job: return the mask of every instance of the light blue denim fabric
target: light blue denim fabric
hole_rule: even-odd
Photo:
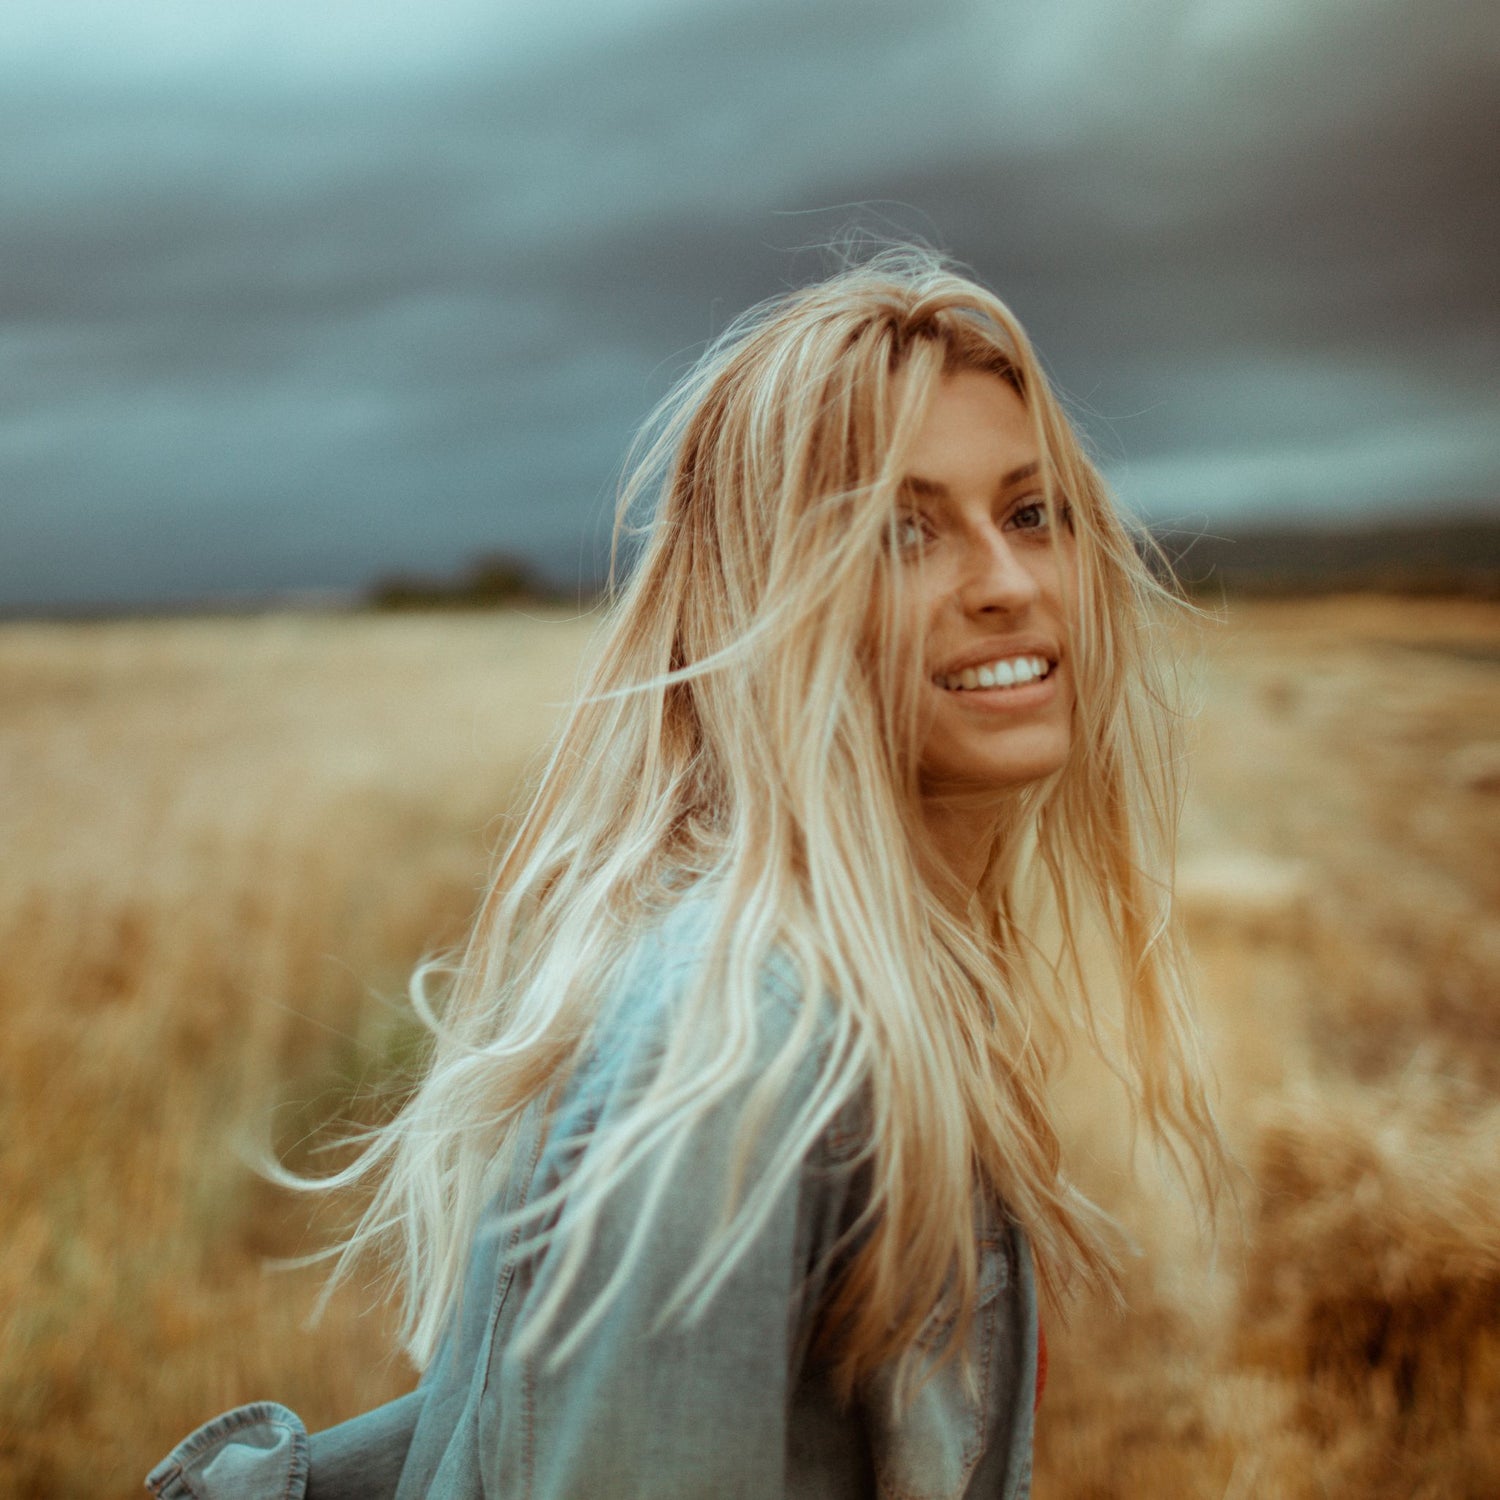
[[[858,1214],[860,1191],[858,1114],[847,1107],[823,1137],[700,1319],[654,1329],[657,1314],[695,1259],[708,1219],[717,1211],[743,1095],[729,1100],[695,1130],[654,1217],[646,1253],[599,1325],[558,1371],[546,1368],[546,1348],[520,1358],[512,1339],[523,1311],[546,1291],[556,1258],[515,1256],[518,1230],[500,1221],[566,1176],[581,1141],[627,1106],[659,1047],[686,969],[702,957],[702,902],[687,899],[640,943],[593,1047],[547,1129],[540,1106],[528,1114],[511,1177],[478,1233],[454,1323],[415,1392],[310,1438],[294,1413],[269,1401],[241,1407],[197,1429],[153,1470],[146,1483],[162,1500],[477,1500],[481,1496],[551,1500],[646,1497],[656,1500],[947,1500],[982,1496],[1016,1500],[1029,1495],[1037,1350],[1037,1311],[1029,1248],[1021,1230],[996,1210],[977,1216],[981,1304],[970,1335],[974,1380],[966,1382],[958,1360],[945,1364],[902,1417],[890,1409],[889,1380],[875,1380],[850,1409],[840,1409],[807,1342],[829,1273],[828,1253]],[[603,1211],[586,1271],[562,1303],[556,1329],[567,1330],[609,1277],[639,1217],[641,1181],[628,1178]],[[769,1057],[787,1031],[799,1000],[784,968],[767,973],[758,1056]],[[812,1079],[813,1060],[766,1139],[788,1123]]]

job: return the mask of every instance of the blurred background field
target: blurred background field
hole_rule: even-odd
[[[175,1438],[228,1404],[273,1396],[321,1427],[397,1394],[415,1378],[389,1345],[390,1312],[372,1281],[350,1286],[307,1333],[321,1270],[267,1273],[264,1262],[324,1244],[338,1225],[258,1183],[237,1154],[258,1130],[301,1165],[308,1131],[410,1056],[401,997],[413,961],[461,933],[515,798],[593,627],[590,617],[540,607],[502,611],[11,624],[0,629],[0,1191],[0,1493],[22,1497],[128,1496]],[[1119,1117],[1085,1069],[1061,1081],[1059,1105],[1080,1172],[1141,1243],[1128,1314],[1089,1307],[1052,1332],[1052,1376],[1039,1427],[1037,1496],[1492,1496],[1500,1492],[1500,880],[1500,603],[1354,596],[1233,602],[1203,633],[1197,739],[1181,876],[1226,1124],[1244,1169],[1240,1202],[1210,1257],[1179,1202],[1123,1188]]]

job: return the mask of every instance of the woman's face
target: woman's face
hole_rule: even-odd
[[[1070,747],[1073,692],[1068,656],[1068,581],[1075,550],[1069,517],[1049,516],[1039,474],[1039,455],[1026,408],[1012,386],[990,373],[965,372],[943,377],[910,456],[896,519],[896,547],[908,575],[910,607],[926,618],[926,678],[921,705],[920,779],[925,796],[992,791],[1046,776],[1061,767]]]

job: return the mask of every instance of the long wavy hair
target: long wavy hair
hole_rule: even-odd
[[[623,1119],[592,1142],[569,1188],[570,1254],[583,1255],[600,1207],[628,1170],[669,1171],[669,1143],[747,1084],[741,1154],[814,1052],[817,1082],[759,1172],[738,1183],[679,1296],[685,1317],[715,1290],[836,1112],[857,1096],[869,1122],[865,1230],[836,1280],[819,1335],[837,1388],[846,1395],[881,1364],[910,1356],[934,1307],[955,1307],[954,1344],[975,1312],[975,1194],[990,1194],[1028,1232],[1040,1285],[1055,1306],[1077,1288],[1120,1289],[1113,1225],[1068,1179],[1048,1100],[1048,1074],[1074,1038],[1094,1046],[1125,1085],[1136,1118],[1212,1202],[1223,1152],[1205,1095],[1171,890],[1183,763],[1168,615],[1187,606],[1143,558],[1151,543],[1127,528],[1052,391],[1021,326],[1002,302],[928,251],[897,247],[750,310],[729,326],[660,406],[632,451],[617,510],[607,610],[594,652],[461,952],[418,968],[411,998],[434,1038],[424,1076],[398,1115],[364,1137],[357,1160],[318,1186],[373,1180],[375,1192],[334,1273],[371,1248],[392,1262],[404,1289],[404,1345],[419,1367],[428,1363],[456,1304],[471,1240],[510,1164],[522,1117],[581,1060],[610,989],[643,929],[692,889],[712,912],[702,958],[657,1073]],[[917,705],[925,648],[902,603],[913,581],[890,541],[905,456],[944,374],[989,371],[1015,388],[1033,421],[1048,502],[1072,507],[1069,655],[1076,695],[1071,750],[1061,770],[1039,782],[995,789],[993,838],[978,893],[959,889],[932,857],[921,818]],[[800,1020],[763,1075],[751,1077],[766,963],[779,950],[804,994],[832,1002],[832,1033]],[[1115,974],[1105,984],[1084,951],[1103,942]]]

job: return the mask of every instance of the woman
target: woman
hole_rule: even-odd
[[[1046,1092],[1049,1064],[1079,1036],[1103,1051],[1153,1134],[1212,1191],[1220,1147],[1202,1092],[1170,899],[1179,758],[1157,629],[1171,596],[1145,567],[1007,308],[926,252],[898,249],[749,312],[718,340],[649,426],[621,500],[615,539],[644,537],[593,664],[436,1011],[412,988],[436,1044],[421,1087],[332,1187],[374,1173],[380,1186],[342,1261],[373,1247],[395,1254],[405,1290],[405,1345],[424,1377],[411,1396],[308,1440],[297,1417],[272,1403],[237,1409],[186,1439],[149,1480],[160,1495],[933,1496],[1025,1494],[1038,1378],[1038,1296],[1119,1288],[1107,1220],[1066,1178]],[[1108,944],[1124,1002],[1109,1016],[1084,984],[1084,942]]]

